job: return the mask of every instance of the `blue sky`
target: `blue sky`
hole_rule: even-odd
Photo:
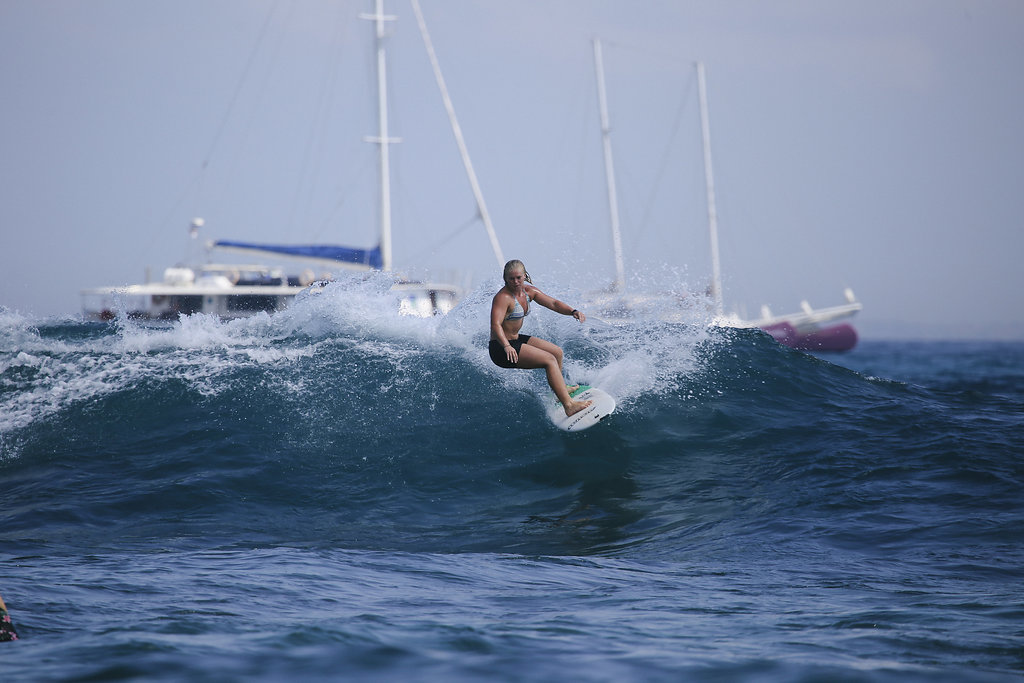
[[[852,286],[865,307],[857,322],[863,336],[968,336],[1024,338],[1024,191],[1024,135],[1018,120],[1024,108],[1024,4],[1012,1],[793,2],[570,0],[421,0],[427,21],[505,257],[524,259],[535,278],[582,290],[608,283],[613,276],[591,40],[603,40],[627,272],[634,286],[644,286],[674,273],[699,292],[710,272],[693,61],[706,63],[726,306],[753,317],[764,302],[781,312],[842,302],[842,288]],[[4,0],[0,5],[0,70],[5,105],[0,112],[0,305],[34,315],[77,314],[81,288],[136,282],[186,258],[188,224],[196,215],[206,219],[206,238],[372,245],[375,241],[375,151],[362,137],[374,132],[370,24],[357,18],[371,3],[315,0]],[[389,42],[393,133],[404,140],[394,151],[395,267],[409,271],[458,269],[497,286],[497,263],[480,224],[408,1],[386,3],[397,19]]]

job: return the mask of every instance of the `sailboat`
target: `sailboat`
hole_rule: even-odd
[[[82,291],[84,315],[89,319],[110,320],[121,310],[132,317],[148,319],[174,319],[182,315],[202,313],[231,318],[281,310],[312,284],[325,285],[325,277],[318,280],[309,267],[297,276],[286,276],[279,267],[207,264],[197,266],[178,266],[165,269],[163,282],[91,289]],[[207,250],[231,251],[301,260],[307,264],[334,269],[392,272],[392,248],[390,147],[399,141],[389,135],[385,22],[396,19],[384,13],[383,0],[375,0],[373,13],[359,15],[375,24],[378,134],[366,139],[378,145],[379,243],[369,248],[317,244],[305,245],[270,244],[233,240],[215,240],[207,244]],[[486,229],[498,264],[504,264],[504,258],[462,135],[418,1],[411,0],[418,24],[477,205],[478,213]],[[452,284],[416,281],[398,277],[390,290],[399,297],[399,313],[418,316],[430,316],[448,313],[462,296],[462,287]],[[203,219],[195,219],[190,226],[190,233],[194,239],[204,224]]]
[[[806,300],[801,302],[801,313],[774,316],[767,306],[761,306],[762,317],[756,320],[744,320],[734,314],[726,316],[724,309],[716,208],[712,164],[705,72],[703,62],[696,62],[697,76],[712,272],[709,290],[714,315],[713,324],[724,327],[760,328],[784,345],[801,350],[830,351],[847,351],[857,344],[857,332],[847,320],[863,308],[851,289],[846,287],[844,294],[848,303],[823,309],[813,309]],[[616,270],[616,276],[606,295],[595,300],[607,316],[627,316],[636,311],[652,309],[652,302],[663,316],[673,309],[671,301],[663,301],[664,297],[655,297],[655,301],[648,295],[630,295],[624,291],[624,270],[609,122],[601,43],[594,38],[593,46],[612,240]]]
[[[802,312],[779,316],[773,316],[768,306],[762,306],[762,318],[748,322],[735,316],[725,317],[722,292],[720,259],[718,243],[717,214],[714,190],[705,71],[703,62],[696,62],[700,113],[712,265],[712,277],[711,292],[717,318],[725,326],[741,327],[762,329],[783,345],[802,350],[825,351],[848,351],[857,344],[857,332],[847,320],[863,308],[850,288],[845,289],[846,304],[814,310],[806,300],[801,302]]]

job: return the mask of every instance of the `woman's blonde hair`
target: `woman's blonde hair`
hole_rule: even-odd
[[[533,285],[532,280],[522,261],[514,259],[507,262],[504,267],[503,276],[503,280],[506,281],[513,270],[521,268],[523,271],[526,281]]]

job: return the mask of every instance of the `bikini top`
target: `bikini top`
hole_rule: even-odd
[[[524,310],[520,302],[517,297],[514,297],[515,303],[512,311],[505,319],[506,321],[511,320],[518,320],[522,319],[529,314],[529,309]]]

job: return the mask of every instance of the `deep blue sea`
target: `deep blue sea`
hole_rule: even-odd
[[[553,429],[543,413],[549,396],[542,373],[497,369],[484,352],[490,291],[477,291],[448,316],[426,319],[398,316],[386,290],[369,284],[360,297],[333,285],[280,313],[227,322],[198,315],[161,327],[121,319],[108,324],[26,317],[0,308],[0,589],[21,639],[0,645],[0,678],[5,681],[163,680],[184,681],[374,680],[387,681],[1007,681],[1024,679],[1024,343],[865,341],[845,355],[817,356],[784,348],[759,331],[710,328],[701,321],[582,324],[539,309],[523,329],[563,345],[569,379],[601,386],[619,401],[617,413],[587,432],[570,435]]]

